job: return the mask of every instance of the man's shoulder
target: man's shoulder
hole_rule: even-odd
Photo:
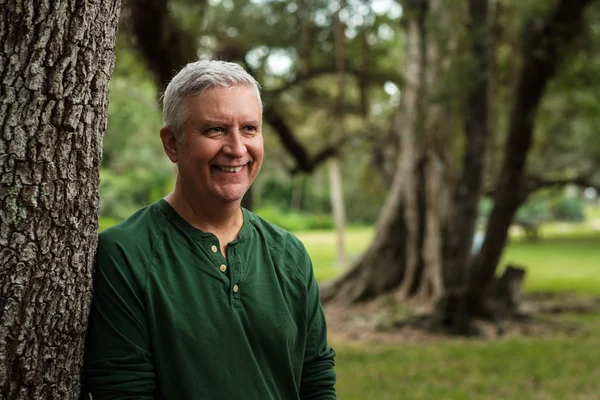
[[[250,211],[246,210],[245,211],[249,217],[251,225],[268,241],[273,245],[291,250],[306,252],[303,243],[293,234],[287,230],[269,221]]]
[[[139,210],[123,221],[105,230],[99,234],[98,248],[98,252],[116,252],[135,253],[139,251],[142,254],[151,252],[156,244],[165,224],[166,220],[161,214],[158,203],[154,203]]]
[[[265,241],[269,248],[269,252],[273,255],[277,255],[273,258],[280,260],[280,265],[286,267],[289,271],[298,276],[304,281],[312,274],[312,265],[309,254],[301,240],[292,233],[281,227],[266,220],[254,213],[248,212],[250,216],[250,221],[258,237]]]

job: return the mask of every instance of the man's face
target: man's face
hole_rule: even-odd
[[[257,93],[253,87],[243,86],[236,86],[229,88],[213,87],[200,95],[188,97],[186,104],[190,115],[184,127],[183,136],[183,143],[178,143],[175,161],[170,154],[171,160],[178,163],[180,183],[187,194],[199,199],[216,200],[223,203],[239,202],[259,172],[263,160],[262,113]]]

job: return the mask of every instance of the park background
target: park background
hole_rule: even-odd
[[[266,163],[242,204],[302,238],[312,258],[328,320],[330,341],[337,351],[338,392],[340,399],[598,399],[600,391],[600,196],[600,98],[600,0],[189,0],[58,1],[0,0],[0,383],[0,399],[77,399],[98,233],[172,190],[175,171],[160,148],[160,95],[175,71],[196,59],[221,59],[239,63],[262,83]]]
[[[245,203],[264,218],[293,232],[304,242],[313,260],[315,273],[322,287],[355,267],[376,236],[376,226],[393,181],[394,165],[404,145],[414,153],[440,152],[441,178],[455,188],[461,173],[460,162],[474,136],[464,135],[469,118],[482,121],[475,101],[485,102],[487,145],[479,149],[487,154],[478,199],[471,255],[480,250],[494,202],[506,152],[516,151],[507,146],[517,96],[528,96],[519,85],[526,64],[528,32],[552,23],[552,18],[572,12],[568,1],[485,1],[483,20],[477,22],[477,7],[464,2],[324,1],[211,1],[204,3],[171,0],[154,2],[154,9],[141,11],[135,1],[125,3],[118,40],[101,175],[101,230],[165,195],[173,186],[174,170],[164,155],[157,135],[161,125],[159,98],[168,74],[159,72],[174,64],[160,60],[189,48],[189,57],[228,59],[243,64],[264,84],[266,162]],[[598,194],[600,157],[600,99],[597,94],[600,77],[600,6],[590,2],[567,49],[560,43],[554,71],[548,74],[538,106],[526,111],[535,115],[530,144],[516,144],[527,156],[522,175],[532,183],[512,216],[507,240],[496,276],[509,264],[525,269],[524,292],[517,317],[500,317],[465,336],[449,334],[421,322],[428,309],[421,297],[395,295],[395,289],[328,307],[331,343],[337,350],[338,393],[341,399],[595,399],[600,391],[600,205]],[[402,97],[411,95],[410,83],[422,87],[413,110]],[[168,53],[148,50],[154,40],[172,47]],[[418,69],[414,83],[409,81],[413,61]],[[411,139],[401,130],[409,125]],[[477,99],[479,89],[488,100]],[[420,46],[429,48],[415,56]],[[405,245],[399,236],[397,246]]]

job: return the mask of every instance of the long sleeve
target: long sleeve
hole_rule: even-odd
[[[155,371],[150,350],[150,340],[146,322],[143,295],[144,274],[140,270],[140,261],[120,245],[109,240],[105,240],[101,237],[99,241],[93,299],[90,314],[90,319],[85,348],[85,391],[92,394],[94,400],[111,399],[152,399],[155,391]]]
[[[336,374],[334,369],[334,363],[335,351],[328,345],[327,338],[327,327],[324,313],[320,302],[318,286],[312,270],[312,265],[309,260],[308,304],[308,319],[309,323],[306,348],[301,380],[300,397],[303,400],[332,400],[337,399],[334,386],[336,382]]]

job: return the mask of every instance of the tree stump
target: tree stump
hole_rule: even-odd
[[[526,272],[524,268],[511,265],[509,264],[501,277],[495,283],[495,299],[510,312],[518,311],[520,305],[522,300],[523,286]]]

